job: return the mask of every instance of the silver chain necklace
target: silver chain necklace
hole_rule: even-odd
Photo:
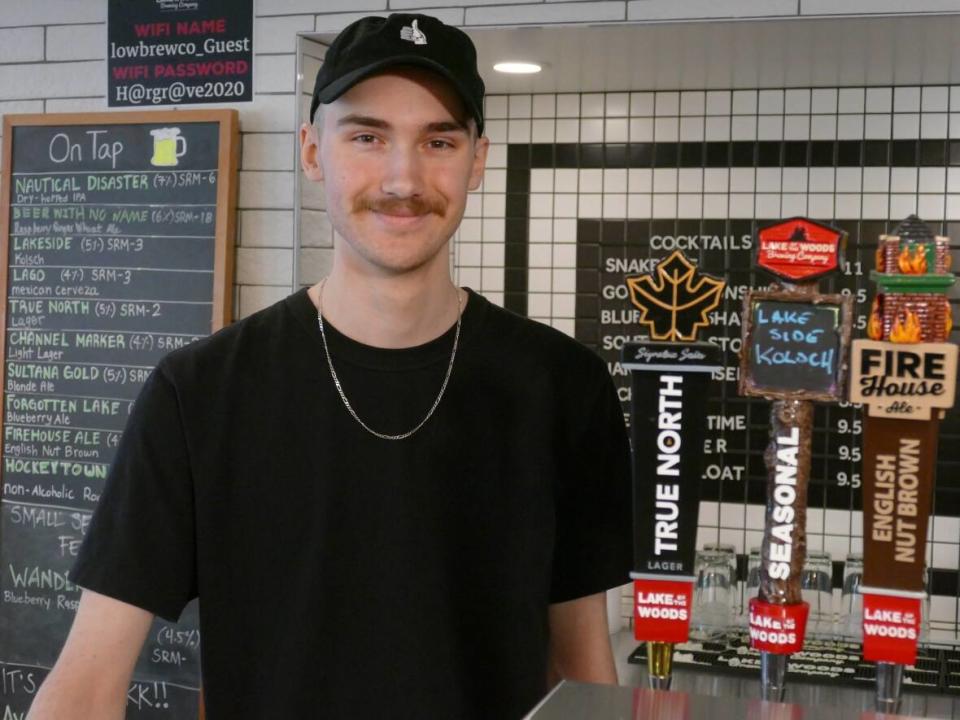
[[[345,407],[355,420],[369,433],[379,438],[387,440],[401,440],[411,436],[419,430],[430,418],[440,403],[448,384],[452,371],[457,350],[461,327],[461,300],[459,291],[455,289],[457,298],[457,320],[452,352],[446,374],[438,395],[433,404],[422,421],[409,431],[395,435],[391,435],[378,432],[367,425],[357,414],[347,398],[334,368],[325,334],[322,309],[322,298],[326,279],[324,279],[320,286],[318,294],[318,322],[328,366],[336,388]]]

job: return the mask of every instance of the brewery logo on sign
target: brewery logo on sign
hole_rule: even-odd
[[[199,0],[155,0],[160,11],[165,12],[188,11],[198,10],[199,4]]]
[[[955,395],[958,347],[951,343],[926,343],[906,345],[874,340],[856,340],[852,346],[850,401],[867,404],[869,415],[921,420],[931,419],[931,408],[947,409],[953,406]]]
[[[917,645],[920,634],[921,602],[919,598],[902,597],[869,591],[864,587],[863,598],[863,655],[865,660],[913,665],[916,661]]]
[[[805,602],[790,604],[777,604],[765,602],[759,598],[752,598],[749,603],[749,638],[751,647],[757,650],[779,654],[792,654],[802,649],[809,612],[809,604]]]
[[[847,235],[842,230],[801,217],[795,217],[758,229],[758,242],[757,265],[771,273],[789,282],[810,280],[836,270],[839,266],[843,241]]]
[[[639,323],[649,327],[650,337],[655,340],[684,341],[695,341],[698,331],[709,324],[709,313],[719,306],[725,284],[723,280],[701,273],[679,250],[657,264],[653,273],[625,278],[632,304],[640,310]]]
[[[634,581],[634,627],[636,639],[641,640],[663,642],[687,642],[692,608],[693,583],[688,581],[657,580],[645,578]]]
[[[648,341],[644,343],[632,343],[624,346],[621,362],[623,367],[630,370],[674,371],[678,372],[699,370],[711,372],[723,366],[722,351],[718,346],[707,342],[682,342],[676,343]]]

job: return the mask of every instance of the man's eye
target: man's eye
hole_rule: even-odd
[[[371,134],[361,134],[354,137],[354,140],[359,142],[362,144],[368,144],[376,141],[376,137]]]
[[[434,139],[429,142],[430,147],[436,149],[444,149],[453,148],[454,144],[448,140],[442,139]]]

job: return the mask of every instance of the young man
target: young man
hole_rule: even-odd
[[[324,183],[329,216],[339,235],[331,275],[320,283],[162,360],[139,397],[72,578],[86,589],[67,644],[31,710],[30,719],[123,718],[127,683],[153,614],[174,620],[192,597],[200,596],[203,681],[209,718],[401,718],[512,719],[528,712],[556,678],[617,682],[607,631],[604,590],[627,580],[630,565],[629,457],[621,410],[606,368],[597,356],[560,333],[502,310],[449,278],[449,241],[461,220],[468,192],[482,181],[488,143],[483,134],[483,89],[472,44],[465,34],[424,15],[360,19],[336,39],[317,78],[310,123],[300,129],[302,167],[309,180]]]

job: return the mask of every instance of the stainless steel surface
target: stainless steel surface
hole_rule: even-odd
[[[759,672],[754,676],[734,676],[705,671],[692,671],[676,664],[673,669],[672,690],[668,695],[683,693],[711,698],[715,709],[729,701],[760,700]],[[841,685],[814,684],[790,681],[786,695],[787,702],[811,708],[834,708],[843,718],[860,718],[861,713],[875,710],[875,688],[872,683],[865,683],[860,687]],[[906,686],[902,695],[900,712],[907,716],[946,720],[955,718],[960,720],[960,696],[911,692]],[[647,687],[646,667],[642,665],[628,663],[627,659],[640,643],[633,638],[630,629],[613,634],[612,639],[620,686]],[[822,717],[815,711],[809,711],[805,717],[812,719]],[[605,720],[605,716],[597,715],[592,720]],[[721,716],[712,715],[709,720],[721,720]],[[724,703],[717,703],[717,698],[722,698]],[[569,720],[576,720],[576,716],[570,716]]]
[[[882,714],[867,711],[856,714],[845,708],[837,708],[826,704],[810,707],[762,701],[758,699],[746,700],[726,698],[720,703],[716,698],[677,692],[568,682],[563,681],[525,720],[692,720],[707,718],[714,720],[844,720],[857,716],[859,720],[905,718],[910,716]]]

